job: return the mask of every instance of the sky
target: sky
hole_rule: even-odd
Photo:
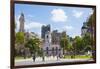
[[[25,28],[24,28],[27,33],[27,31],[30,32],[34,32],[40,36],[41,34],[41,27],[42,25],[46,25],[50,24],[51,28],[51,31],[56,30],[58,30],[58,32],[66,31],[66,34],[69,35],[69,36],[74,38],[76,36],[80,36],[81,34],[81,28],[84,22],[86,22],[86,21],[92,13],[93,13],[92,8],[74,7],[69,7],[65,6],[67,7],[61,6],[51,6],[39,5],[21,4],[15,4],[15,21],[17,26],[16,31],[20,30],[19,29],[19,18],[22,12],[24,14],[25,20]]]

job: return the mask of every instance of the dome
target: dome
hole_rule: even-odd
[[[87,29],[87,27],[83,26],[82,25],[82,29]]]

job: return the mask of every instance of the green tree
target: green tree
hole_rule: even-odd
[[[15,35],[15,55],[18,56],[23,56],[24,50],[24,32],[17,32]]]
[[[80,54],[81,52],[84,48],[82,38],[78,36],[76,36],[74,40],[74,44],[75,54]]]
[[[95,35],[96,37],[95,31],[96,33],[95,29],[96,31],[96,9],[95,8],[91,9],[93,10],[93,15],[92,13],[87,22],[88,27],[90,27],[92,31],[91,32],[92,35],[93,33],[92,38],[93,36],[92,45],[92,54],[95,61],[96,56],[95,58],[96,55],[95,52],[96,52],[95,49],[96,39]]]
[[[22,32],[18,32],[17,31],[16,36],[15,40],[16,38],[16,43],[19,44],[23,44],[24,42],[24,33]]]
[[[60,45],[63,50],[63,54],[65,55],[65,51],[67,51],[68,47],[68,43],[69,45],[67,37],[66,32],[63,32],[62,35],[60,42]]]
[[[84,37],[83,38],[84,51],[86,52],[92,50],[92,44],[93,40],[90,33],[86,33]],[[90,48],[89,49],[89,47],[90,47]]]
[[[40,53],[40,46],[39,48],[40,44],[40,39],[38,38],[32,38],[28,40],[25,45],[27,47],[30,49],[31,53]]]
[[[93,50],[92,49],[91,45],[87,45],[84,49],[86,52]]]

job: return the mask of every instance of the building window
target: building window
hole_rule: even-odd
[[[46,47],[46,51],[48,55],[48,47]]]
[[[48,39],[48,34],[47,37]]]

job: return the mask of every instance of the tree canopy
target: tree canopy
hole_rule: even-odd
[[[16,43],[21,44],[25,43],[24,42],[24,33],[22,32],[18,32],[17,31],[16,36],[15,40],[16,38]]]

